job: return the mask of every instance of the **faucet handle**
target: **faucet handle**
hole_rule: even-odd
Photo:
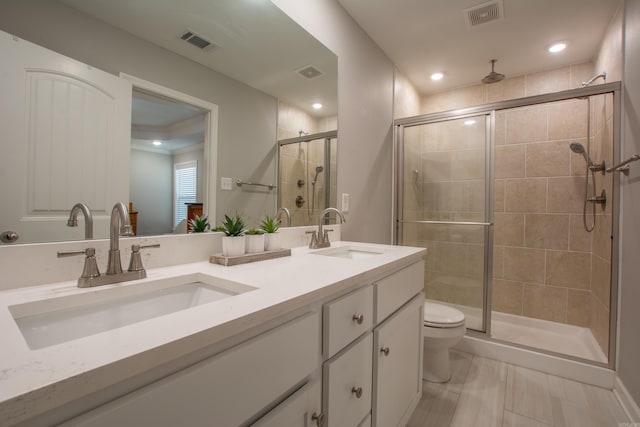
[[[79,280],[92,278],[101,276],[97,264],[95,254],[95,248],[86,248],[85,250],[77,251],[61,251],[57,252],[57,257],[60,258],[81,255],[85,255],[85,260],[83,270]]]
[[[335,231],[332,229],[324,229],[323,232],[323,240],[326,245],[330,244],[328,233]]]
[[[310,249],[316,249],[318,246],[318,237],[316,229],[311,231],[306,231],[305,234],[311,234],[311,240],[309,246]]]
[[[132,272],[137,271],[143,271],[145,270],[143,266],[140,253],[140,249],[155,248],[160,247],[160,244],[145,245],[141,246],[141,245],[134,244],[130,247],[132,251],[128,271]]]

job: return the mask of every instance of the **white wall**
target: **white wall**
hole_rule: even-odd
[[[348,240],[390,243],[392,194],[391,190],[393,82],[394,65],[379,48],[335,0],[271,0],[281,9],[338,56],[338,179],[338,205],[343,193],[350,193],[350,211],[346,217],[347,221],[342,228],[342,238]]]
[[[631,163],[629,177],[621,176],[621,237],[619,278],[620,282],[620,312],[618,368],[619,376],[637,404],[640,405],[640,370],[638,366],[640,359],[640,336],[638,329],[640,322],[640,162]],[[625,159],[635,154],[640,154],[640,0],[625,0],[625,10],[624,70],[622,141],[621,158]]]
[[[211,189],[217,189],[220,176],[253,180],[260,182],[276,182],[276,121],[277,103],[276,99],[239,82],[196,63],[76,11],[57,2],[46,0],[2,0],[0,4],[0,29],[67,56],[114,74],[121,72],[206,100],[219,106],[218,161],[217,178]],[[258,217],[262,216],[265,210],[273,214],[276,203],[275,193],[252,195],[235,186],[232,191],[217,191],[217,218],[221,217],[225,212],[248,212]]]
[[[130,159],[131,178],[130,199],[133,203],[133,210],[138,212],[137,235],[142,236],[166,234],[172,232],[172,182],[173,164],[171,155],[132,149]]]

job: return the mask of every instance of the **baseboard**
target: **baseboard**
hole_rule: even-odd
[[[492,341],[466,335],[454,348],[466,352],[542,372],[553,375],[612,390],[617,376],[615,372],[609,369],[571,360],[561,358],[556,356],[544,354],[521,348],[515,347]]]
[[[640,408],[631,395],[618,375],[616,375],[614,390],[613,390],[615,395],[631,421],[635,423],[640,423]]]

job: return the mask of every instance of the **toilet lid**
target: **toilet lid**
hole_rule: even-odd
[[[424,321],[427,326],[441,327],[456,327],[464,324],[465,320],[464,314],[460,311],[446,305],[426,302],[424,308]]]

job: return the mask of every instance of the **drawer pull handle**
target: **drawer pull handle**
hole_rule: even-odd
[[[388,347],[382,347],[380,350],[380,352],[384,354],[386,356],[388,356],[390,352],[390,348]]]
[[[315,421],[317,426],[320,427],[324,425],[325,417],[326,416],[322,413],[318,414],[314,412],[311,417],[312,420]]]
[[[352,389],[351,391],[358,399],[362,397],[363,390],[362,387],[352,387]]]
[[[357,315],[354,314],[352,317],[352,320],[356,322],[359,326],[360,325],[362,324],[364,320],[364,316],[363,314]]]

